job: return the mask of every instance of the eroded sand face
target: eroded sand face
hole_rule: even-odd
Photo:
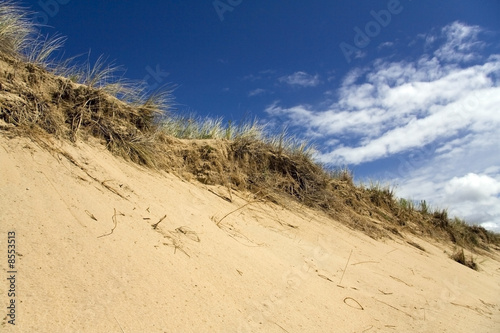
[[[402,240],[376,241],[317,212],[291,203],[286,209],[269,203],[255,202],[250,194],[230,192],[224,187],[211,187],[182,180],[170,174],[147,170],[111,156],[103,147],[79,143],[76,147],[59,143],[55,144],[67,155],[46,152],[25,138],[8,139],[0,134],[0,240],[2,250],[1,271],[2,331],[11,332],[500,332],[500,263],[491,257],[479,256],[480,271],[476,272],[449,259],[450,248],[412,236],[405,237],[425,248],[425,253]],[[15,326],[8,323],[7,239],[9,230],[16,232],[16,309]]]

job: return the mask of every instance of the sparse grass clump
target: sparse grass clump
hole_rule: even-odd
[[[400,207],[405,211],[409,213],[411,213],[415,211],[415,204],[413,200],[408,199],[400,198],[398,202]]]
[[[387,185],[383,185],[378,182],[371,182],[367,190],[370,194],[370,199],[372,203],[379,207],[385,206],[390,207],[395,200],[395,196],[394,189]]]
[[[247,187],[256,191],[269,195],[273,192],[278,193],[284,193],[307,205],[330,209],[334,198],[328,191],[330,178],[327,172],[319,165],[311,160],[309,156],[301,150],[281,146],[272,141],[267,141],[252,139],[244,136],[235,139],[230,143],[231,159],[236,167],[245,175]]]
[[[230,127],[224,129],[223,118],[201,118],[193,116],[172,115],[169,117],[164,119],[161,123],[161,129],[165,134],[182,139],[220,139],[224,138],[231,139],[234,134],[227,132],[231,131]]]
[[[446,230],[450,236],[451,241],[459,246],[464,247],[471,249],[478,247],[485,249],[487,249],[489,244],[500,244],[500,235],[499,235],[487,230],[480,226],[474,225],[470,225],[461,219],[455,217],[454,219],[448,221],[448,224]]]
[[[419,204],[419,210],[422,214],[426,215],[429,214],[430,207],[429,206],[425,200],[421,200]]]
[[[448,213],[447,209],[435,209],[432,215],[434,219],[434,224],[438,227],[445,229],[449,226],[449,222]]]
[[[33,24],[29,19],[27,12],[10,0],[5,0],[0,3],[0,53],[10,56],[18,56],[29,44],[30,38],[35,32]]]
[[[478,270],[478,266],[471,254],[470,259],[466,258],[464,251],[464,248],[456,250],[451,256],[451,259],[455,260],[457,262],[474,270]]]
[[[329,171],[329,174],[332,179],[337,179],[341,181],[344,181],[352,185],[353,185],[354,176],[351,170],[346,166],[342,167],[340,167]]]
[[[0,119],[15,126],[29,135],[39,129],[61,138],[67,138],[73,141],[90,135],[102,140],[110,151],[139,163],[153,166],[160,159],[157,153],[156,142],[159,135],[157,119],[169,112],[172,101],[172,89],[167,87],[152,93],[147,91],[146,86],[140,82],[128,82],[118,75],[119,67],[107,63],[105,58],[99,57],[92,66],[90,60],[81,65],[75,64],[74,58],[59,62],[54,60],[54,53],[62,47],[65,39],[60,36],[42,36],[36,28],[35,24],[29,21],[27,12],[12,1],[1,1],[0,6],[0,64],[5,69],[0,75],[0,82],[3,92],[0,101]],[[16,62],[16,70],[9,65]],[[48,70],[59,76],[50,75]]]
[[[203,140],[208,139],[233,141],[242,140],[246,140],[260,142],[271,148],[278,154],[303,155],[311,158],[315,149],[306,142],[295,137],[287,134],[286,130],[276,133],[270,132],[265,125],[260,123],[256,120],[241,123],[236,125],[230,121],[225,124],[223,118],[197,117],[193,115],[185,116],[176,114],[172,114],[164,118],[160,123],[160,127],[163,133],[181,139],[196,139]]]
[[[29,18],[29,12],[11,0],[5,0],[0,3],[0,54],[30,63],[44,67],[49,66],[51,57],[54,53],[64,45],[65,38],[57,35],[53,36],[44,36],[40,34],[35,25]]]
[[[53,54],[58,50],[62,48],[66,39],[64,37],[56,35],[54,36],[46,36],[36,35],[31,41],[29,45],[25,48],[24,52],[26,57],[27,62],[44,67],[48,67],[50,64],[50,60]]]

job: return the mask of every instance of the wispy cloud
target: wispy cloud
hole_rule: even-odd
[[[339,98],[326,109],[315,109],[309,106],[299,105],[285,108],[275,104],[268,107],[266,111],[270,116],[282,116],[293,126],[306,127],[310,135],[325,137],[335,136],[342,137],[349,137],[349,144],[340,145],[322,155],[323,160],[335,163],[344,163],[357,164],[382,158],[436,141],[449,139],[463,131],[487,132],[492,123],[499,124],[500,114],[497,109],[500,104],[500,89],[495,78],[500,72],[500,56],[492,55],[479,64],[463,67],[441,62],[435,57],[423,56],[413,62],[389,62],[382,60],[375,61],[371,69],[355,69],[345,77],[338,93]],[[455,28],[449,33],[447,42],[435,52],[441,54],[447,54],[447,50],[454,42],[453,37],[463,41],[463,34],[457,34]],[[455,59],[466,59],[467,55],[463,52],[455,51]]]
[[[296,86],[309,87],[313,87],[317,86],[320,82],[319,75],[314,75],[314,76],[307,73],[305,72],[299,71],[290,75],[279,78],[279,81],[285,83],[289,85]]]
[[[389,42],[384,42],[378,45],[378,49],[380,50],[386,48],[391,48],[395,45],[393,44],[395,43],[387,41]]]
[[[433,146],[428,163],[420,163],[394,175],[391,179],[399,184],[401,193],[416,198],[429,198],[448,206],[451,212],[459,213],[479,223],[500,224],[500,204],[498,185],[500,181],[500,170],[492,171],[491,166],[500,165],[499,143],[500,113],[498,107],[500,103],[500,54],[484,55],[483,49],[485,44],[479,37],[482,31],[480,27],[455,22],[438,31],[425,35],[427,53],[413,60],[393,61],[382,59],[373,62],[370,67],[353,69],[343,80],[336,92],[337,98],[326,107],[315,107],[304,105],[285,107],[277,103],[270,105],[266,111],[272,117],[280,118],[292,127],[301,127],[305,135],[325,143],[317,158],[323,162],[335,164],[360,164],[397,156],[410,160],[411,153],[428,146]],[[481,184],[482,191],[472,191],[474,183]],[[481,214],[475,214],[474,206],[483,208]]]
[[[469,26],[459,22],[455,22],[443,28],[441,32],[441,38],[445,39],[445,43],[438,48],[434,53],[440,60],[458,62],[469,61],[480,58],[479,54],[475,52],[478,51],[485,45],[482,41],[478,40],[478,36],[481,31],[480,26]]]
[[[266,79],[270,79],[274,77],[275,77],[276,71],[274,70],[269,69],[265,70],[262,70],[255,74],[250,74],[243,77],[243,80],[250,81],[254,81]]]
[[[261,95],[267,92],[266,91],[265,89],[264,89],[259,88],[255,89],[249,92],[248,95],[250,97]]]

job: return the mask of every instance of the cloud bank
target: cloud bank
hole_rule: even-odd
[[[500,55],[487,52],[488,43],[481,40],[482,28],[454,22],[439,30],[418,37],[425,52],[417,58],[394,61],[395,57],[375,60],[369,67],[352,69],[343,79],[338,90],[325,92],[325,96],[335,96],[330,100],[325,100],[322,107],[299,105],[286,107],[275,103],[267,107],[266,112],[272,118],[279,118],[291,127],[300,128],[306,137],[324,143],[317,157],[322,162],[337,165],[359,165],[397,156],[402,160],[399,170],[387,177],[398,184],[398,194],[418,199],[427,199],[449,208],[450,212],[500,232],[500,170],[495,166],[500,166]],[[412,156],[424,150],[426,159],[414,164]]]

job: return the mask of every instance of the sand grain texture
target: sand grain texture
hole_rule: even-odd
[[[285,208],[267,202],[254,202],[251,194],[228,192],[227,188],[188,182],[170,174],[143,168],[113,156],[101,145],[79,142],[75,145],[55,143],[59,153],[46,151],[26,138],[9,138],[0,134],[0,207],[1,286],[1,332],[358,332],[500,332],[500,265],[497,252],[489,256],[477,256],[481,271],[474,271],[449,259],[450,248],[432,241],[405,236],[426,249],[425,253],[401,239],[377,241],[347,227],[319,212],[291,203]],[[17,247],[16,326],[10,325],[5,317],[8,298],[6,243],[8,231],[15,231]]]

